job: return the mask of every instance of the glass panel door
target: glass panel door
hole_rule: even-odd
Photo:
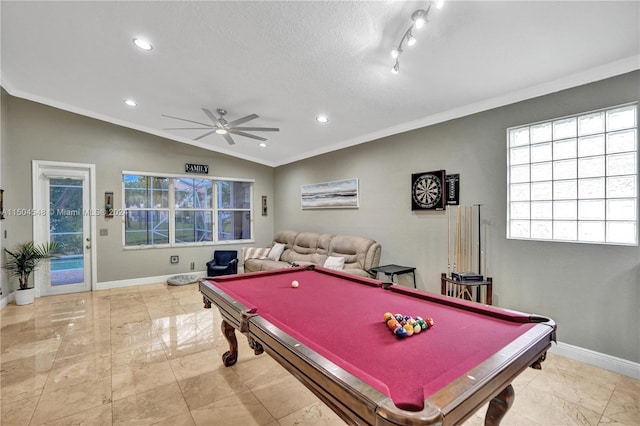
[[[85,212],[83,198],[83,186],[84,180],[68,178],[50,178],[49,183],[49,208],[50,216],[49,227],[50,241],[59,243],[61,255],[51,260],[50,286],[69,286],[75,284],[81,284],[85,282],[84,253],[85,234],[84,230]]]
[[[92,273],[95,260],[95,250],[92,246],[92,233],[95,227],[95,209],[93,205],[92,190],[93,166],[84,164],[34,161],[33,177],[34,183],[34,208],[47,214],[34,216],[34,241],[38,243],[55,242],[60,245],[60,255],[42,264],[34,274],[34,281],[37,296],[51,295],[87,291],[91,290],[94,278]]]

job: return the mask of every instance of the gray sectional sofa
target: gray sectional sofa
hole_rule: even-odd
[[[289,267],[296,265],[315,265],[343,271],[352,274],[367,277],[372,277],[368,270],[379,265],[381,254],[381,245],[374,240],[364,237],[349,235],[339,235],[311,232],[301,232],[290,230],[284,230],[276,233],[271,247],[260,248],[248,247],[243,248],[238,269],[239,273],[271,270]]]

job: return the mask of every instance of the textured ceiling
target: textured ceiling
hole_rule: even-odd
[[[10,94],[110,122],[268,165],[276,166],[419,127],[634,70],[640,68],[640,1],[446,1],[442,9],[432,9],[427,26],[415,34],[418,42],[400,56],[400,74],[389,72],[394,63],[390,53],[411,23],[412,11],[429,6],[429,2],[377,1],[210,1],[72,2],[2,1],[0,5],[1,25],[1,84]],[[163,130],[188,124],[167,118],[164,114],[206,123],[208,119],[200,108],[228,110],[229,121],[254,113],[261,117],[243,125],[279,128],[281,132],[253,132],[268,139],[268,148],[259,148],[256,140],[234,135],[236,145],[228,145],[222,136],[214,134],[193,142],[204,130]],[[149,52],[139,51],[131,41],[137,35],[147,38],[155,48]],[[328,114],[330,121],[323,126],[314,120],[319,113]],[[127,97],[139,102],[135,109],[123,104]]]

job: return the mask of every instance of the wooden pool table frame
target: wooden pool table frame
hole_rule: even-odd
[[[500,350],[500,356],[495,354],[424,401],[424,410],[417,412],[408,411],[397,408],[390,398],[306,346],[207,281],[219,278],[204,278],[199,283],[205,308],[210,308],[212,303],[217,306],[223,318],[221,329],[229,344],[229,350],[223,356],[224,366],[231,366],[237,362],[238,348],[235,329],[247,335],[251,347],[256,355],[265,351],[306,386],[344,420],[349,424],[386,426],[395,425],[449,425],[461,423],[490,400],[484,424],[498,425],[513,402],[514,392],[510,382],[528,367],[539,369],[548,349],[555,340],[555,323],[547,318],[532,316],[537,324],[531,329]],[[450,299],[452,304],[461,303],[454,299]]]

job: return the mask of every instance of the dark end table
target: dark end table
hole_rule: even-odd
[[[397,276],[400,275],[410,273],[413,275],[413,282],[414,288],[417,288],[416,284],[415,271],[415,267],[402,266],[393,264],[388,265],[378,266],[370,269],[370,273],[375,274],[376,278],[377,278],[378,273],[382,273],[389,277],[392,282],[398,283]],[[394,282],[394,275],[397,278]]]

